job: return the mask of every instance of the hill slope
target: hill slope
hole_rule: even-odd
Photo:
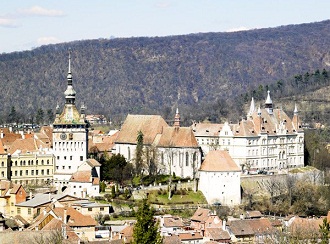
[[[238,94],[243,93],[261,84],[266,85],[298,74],[330,67],[330,21],[315,23],[229,33],[211,33],[149,38],[106,39],[78,41],[68,43],[44,46],[34,50],[0,55],[0,82],[2,89],[0,100],[1,106],[0,111],[4,119],[13,105],[19,113],[26,114],[25,118],[31,117],[38,108],[55,110],[56,102],[63,106],[66,84],[68,49],[72,50],[72,70],[78,105],[85,102],[89,113],[103,113],[112,118],[122,119],[128,113],[156,113],[168,118],[174,117],[174,108],[178,106],[184,119],[202,119],[209,115],[213,119],[218,119],[219,115],[233,118],[242,114],[242,101],[233,100]]]

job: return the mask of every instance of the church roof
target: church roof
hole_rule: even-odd
[[[129,114],[124,122],[116,140],[115,143],[129,143],[136,144],[137,140],[137,135],[140,130],[143,134],[143,140],[144,144],[152,144],[154,141],[157,134],[161,134],[164,128],[169,126],[161,116],[157,115],[131,115]]]
[[[165,127],[159,141],[158,140],[157,146],[160,147],[188,147],[195,148],[199,147],[195,137],[191,128],[189,127]]]
[[[240,171],[240,169],[231,157],[227,151],[217,150],[213,150],[215,151],[210,151],[207,155],[200,168],[200,171],[223,172],[234,171]]]

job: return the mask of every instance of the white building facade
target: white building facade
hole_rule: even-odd
[[[281,109],[273,109],[273,104],[269,92],[266,100],[264,109],[259,108],[256,110],[253,99],[252,100],[249,112],[246,119],[241,120],[238,124],[216,124],[194,123],[192,127],[198,143],[203,149],[205,156],[209,151],[219,149],[228,151],[230,155],[236,163],[241,169],[252,170],[276,170],[300,167],[304,166],[304,133],[298,115],[298,111],[296,105],[292,119]],[[209,132],[213,127],[218,130],[213,129],[212,136]]]

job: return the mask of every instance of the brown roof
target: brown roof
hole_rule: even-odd
[[[227,151],[217,150],[213,150],[215,151],[210,151],[207,155],[200,168],[201,171],[224,172],[233,171],[240,171],[240,169],[231,157]]]
[[[261,234],[274,233],[276,230],[272,225],[269,219],[265,218],[261,218],[259,219],[251,219],[237,220],[233,220],[228,222],[228,226],[235,236],[248,236],[257,234]]]
[[[90,170],[86,171],[78,171],[73,174],[70,179],[70,182],[81,182],[88,183],[92,181],[92,177],[91,172]]]
[[[177,217],[164,217],[164,226],[167,227],[183,227],[184,225],[181,218]]]
[[[206,232],[208,233],[211,240],[229,240],[231,239],[229,234],[228,231],[226,231],[221,228],[206,228]]]
[[[87,159],[87,163],[92,167],[100,167],[101,165],[97,160],[90,158],[91,159]]]
[[[169,126],[162,117],[158,115],[131,115],[129,114],[124,122],[116,140],[115,143],[129,143],[136,144],[138,132],[141,131],[144,136],[144,144],[152,144],[157,134],[161,134],[164,128]]]
[[[84,215],[82,214],[78,211],[71,207],[67,207],[67,224],[71,227],[77,227],[92,226],[96,226],[97,224],[97,222],[90,216]],[[59,217],[64,220],[64,207],[60,208],[61,207],[57,207],[53,209],[54,213]]]
[[[223,124],[202,123],[201,123],[195,123],[191,126],[196,137],[197,136],[205,136],[210,137],[215,136],[219,136],[219,134],[223,126]]]
[[[121,232],[121,234],[123,237],[122,239],[126,238],[125,239],[125,243],[131,243],[131,242],[133,238],[133,232],[134,226],[128,225],[130,226],[125,227]]]
[[[64,224],[62,220],[54,218],[41,229],[44,231],[55,231],[53,230],[60,231],[61,231],[62,234],[62,226],[65,225],[67,239],[68,241],[78,243],[78,242],[80,239],[79,237],[70,226]]]
[[[179,128],[173,127],[165,127],[162,133],[159,141],[157,144],[158,147],[184,147],[197,148],[199,147],[196,139],[191,128],[189,127],[177,127]]]
[[[305,235],[306,238],[312,236],[310,235],[319,234],[319,227],[321,224],[322,226],[323,220],[322,218],[306,218],[294,217],[293,221],[290,223],[288,228],[291,233],[295,236],[301,236]]]
[[[0,143],[0,154],[6,154],[7,153],[4,148],[4,146],[1,138]]]
[[[181,241],[186,241],[190,240],[203,239],[203,237],[200,233],[196,232],[192,233],[188,232],[183,232],[185,233],[179,233],[179,237]]]
[[[173,235],[169,236],[164,236],[163,238],[163,242],[161,243],[166,244],[181,244],[181,243],[180,239],[178,235]]]
[[[24,153],[28,152],[32,152],[37,151],[40,147],[47,148],[50,146],[44,143],[40,140],[32,138],[27,138],[25,139],[16,139],[11,145],[9,151],[12,155],[13,154],[18,150]]]
[[[205,221],[207,220],[209,215],[211,212],[211,210],[202,208],[198,208],[195,212],[193,216],[191,218],[192,221],[196,221],[200,222]]]
[[[1,198],[2,197],[6,196],[6,194],[10,188],[11,184],[11,182],[6,180],[1,180],[0,183],[1,196],[0,194]]]
[[[249,218],[259,218],[263,216],[260,211],[246,211],[246,217]]]

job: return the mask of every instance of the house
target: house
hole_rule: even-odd
[[[232,220],[227,222],[227,229],[231,235],[231,239],[235,242],[247,242],[262,243],[267,240],[270,240],[277,233],[277,229],[273,227],[271,221],[266,218],[258,218],[256,219],[248,219]]]
[[[205,155],[212,150],[226,150],[238,166],[243,170],[251,171],[262,170],[272,171],[300,167],[304,166],[304,133],[298,113],[297,105],[293,112],[293,117],[291,118],[281,109],[274,109],[269,90],[267,96],[265,103],[264,108],[260,107],[256,108],[253,98],[246,119],[242,119],[238,124],[230,124],[227,122],[223,124],[197,123],[193,123],[192,128],[198,143],[202,148]]]
[[[16,204],[26,201],[26,192],[22,185],[18,184],[15,184],[9,181],[0,180],[0,211],[5,217],[9,217],[9,216],[13,217],[18,214],[19,215],[20,214],[19,209],[16,208]]]
[[[192,244],[196,244],[203,243],[203,237],[200,233],[196,232],[181,232],[183,233],[179,233],[178,235],[181,242],[182,243]]]
[[[101,164],[97,161],[94,159],[88,159],[78,167],[77,172],[73,173],[69,181],[68,187],[65,191],[67,194],[80,197],[82,198],[86,198],[88,196],[98,196],[99,194],[100,171],[100,168]]]
[[[205,233],[204,239],[206,239],[210,241],[213,241],[217,243],[231,243],[231,238],[227,230],[225,230],[222,228],[206,228]]]
[[[193,216],[191,218],[191,222],[190,226],[194,231],[199,232],[203,237],[205,234],[206,228],[222,228],[222,220],[215,214],[217,213],[213,213],[210,209],[198,208],[195,212]]]
[[[291,236],[296,237],[300,239],[310,240],[314,240],[320,237],[319,227],[322,226],[323,222],[323,218],[302,218],[297,216],[293,216],[286,224],[287,229]]]
[[[129,225],[127,226],[123,229],[122,230],[120,233],[120,235],[119,239],[122,239],[124,243],[131,243],[133,239],[133,231],[134,227],[133,225]]]
[[[11,177],[10,178],[13,182],[18,183],[25,185],[31,184],[32,185],[40,185],[51,184],[53,177],[55,164],[55,160],[50,144],[47,144],[42,141],[38,139],[32,138],[26,138],[24,139],[16,139],[11,145],[9,151],[11,155],[11,165],[10,169],[11,173]]]
[[[83,215],[78,211],[71,207],[56,207],[55,204],[51,203],[32,221],[28,229],[37,231],[42,230],[53,221],[52,225],[61,225],[61,222],[55,220],[59,220],[63,222],[63,224],[68,226],[68,232],[72,229],[79,238],[84,241],[90,241],[95,239],[95,226],[97,226],[97,223],[92,217]],[[51,229],[53,228],[47,227]]]
[[[241,198],[240,178],[241,170],[232,159],[227,151],[219,150],[215,150],[208,153],[199,170],[199,188],[203,193],[208,203],[219,203],[231,206],[235,205],[240,204]],[[211,186],[218,186],[216,187],[209,187]]]
[[[184,224],[181,218],[177,216],[167,215],[165,215],[160,217],[160,228],[161,234],[162,236],[166,236],[176,234],[180,232],[184,231]]]
[[[91,202],[87,200],[80,200],[82,201],[77,201],[73,203],[72,203],[71,207],[72,207],[84,215],[87,215],[92,217],[93,218],[100,214],[103,215],[107,215],[111,212],[113,211],[112,208],[113,207],[109,204],[103,204],[95,202]]]
[[[39,215],[45,208],[47,208],[50,203],[54,203],[58,206],[62,206],[67,205],[69,206],[75,202],[81,200],[80,198],[61,193],[59,194],[53,194],[49,193],[47,194],[36,194],[33,199],[16,204],[17,212],[20,215],[26,220],[30,223],[32,221],[35,215]]]

